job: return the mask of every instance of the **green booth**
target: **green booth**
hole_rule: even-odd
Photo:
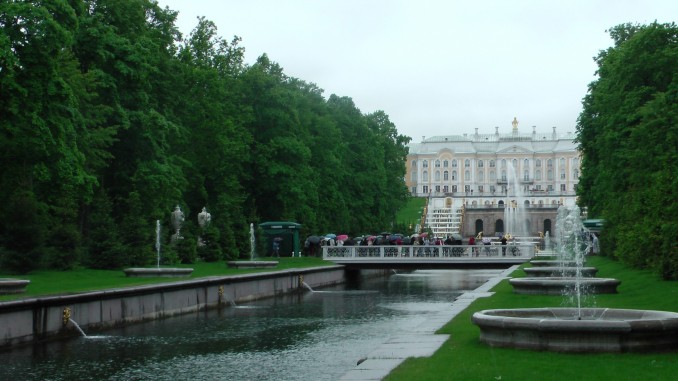
[[[280,246],[280,253],[292,253],[292,257],[296,256],[301,257],[299,235],[299,231],[302,225],[294,222],[273,221],[271,222],[265,222],[258,225],[262,230],[266,238],[267,246],[267,253],[271,252],[274,240],[278,239]]]

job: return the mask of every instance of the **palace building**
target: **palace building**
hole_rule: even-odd
[[[412,196],[429,198],[424,224],[440,237],[459,232],[464,236],[476,235],[481,231],[486,235],[496,236],[504,234],[535,236],[548,231],[553,235],[557,208],[561,205],[573,206],[576,202],[576,188],[580,172],[580,154],[574,141],[574,133],[559,134],[554,126],[552,133],[537,133],[534,126],[531,133],[518,132],[518,121],[514,117],[512,130],[508,133],[500,133],[498,126],[492,134],[480,134],[476,128],[475,134],[423,137],[420,143],[409,143],[409,153],[407,157],[407,171],[405,181]],[[515,211],[520,221],[513,221],[514,217],[506,217],[508,211]]]

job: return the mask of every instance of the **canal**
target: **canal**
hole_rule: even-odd
[[[387,277],[364,279],[357,283],[295,293],[239,305],[93,333],[87,336],[52,342],[0,352],[0,380],[305,380],[336,380],[356,365],[357,361],[373,351],[391,335],[405,332],[431,314],[449,307],[459,293],[477,288],[500,271],[488,270],[421,270],[415,272],[391,274]]]

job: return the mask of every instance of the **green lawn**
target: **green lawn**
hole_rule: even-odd
[[[385,380],[520,380],[616,380],[674,380],[678,374],[678,353],[616,354],[566,354],[513,349],[493,348],[479,342],[479,329],[469,321],[473,312],[485,309],[502,308],[520,308],[562,306],[564,298],[556,296],[516,295],[507,281],[503,281],[495,287],[493,297],[479,299],[445,326],[438,332],[452,335],[450,339],[430,358],[408,359],[391,373]],[[599,268],[598,277],[613,277],[622,281],[617,294],[597,296],[588,302],[601,307],[662,310],[678,312],[678,282],[660,281],[651,272],[628,269],[616,262],[600,257],[591,257],[587,264]]]
[[[0,301],[12,300],[29,297],[57,294],[63,294],[132,286],[155,283],[169,282],[186,279],[193,279],[212,276],[230,275],[288,269],[293,268],[302,268],[333,265],[333,263],[312,257],[293,258],[286,257],[277,259],[279,263],[277,267],[272,269],[229,269],[224,261],[208,263],[199,263],[188,265],[179,265],[170,267],[189,267],[195,269],[189,278],[129,278],[120,270],[104,270],[82,269],[67,271],[45,270],[32,272],[26,275],[18,275],[0,274],[0,278],[7,278],[26,279],[31,281],[27,288],[27,292],[20,295],[0,295]],[[271,258],[260,258],[260,260],[274,260]]]
[[[396,216],[396,220],[398,224],[410,225],[414,226],[421,221],[420,220],[423,209],[425,207],[427,200],[426,198],[416,197],[411,197],[408,201],[404,207],[400,210],[398,212]]]

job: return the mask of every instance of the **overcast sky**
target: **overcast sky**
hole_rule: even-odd
[[[503,0],[431,1],[365,0],[157,0],[160,5],[179,11],[177,26],[186,37],[195,26],[198,16],[204,16],[217,24],[219,35],[229,41],[236,35],[242,38],[248,65],[265,53],[281,66],[287,75],[315,84],[323,90],[326,98],[333,94],[350,97],[364,114],[383,109],[400,133],[412,137],[415,143],[423,137],[469,133],[493,133],[497,125],[501,132],[510,132],[512,119],[517,116],[520,132],[531,132],[534,125],[538,132],[551,132],[553,125],[561,132],[574,131],[587,85],[594,80],[596,67],[592,57],[613,44],[606,29],[622,23],[674,22],[678,16],[678,0],[567,0],[519,1]]]

